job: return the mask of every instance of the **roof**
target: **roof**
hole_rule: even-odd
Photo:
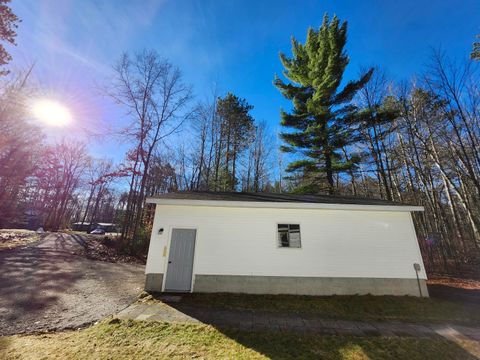
[[[149,203],[165,204],[227,206],[236,206],[249,204],[253,207],[274,207],[303,208],[334,208],[338,205],[369,206],[369,208],[382,207],[387,207],[404,208],[404,211],[420,211],[424,208],[413,205],[397,203],[390,201],[379,199],[372,199],[349,196],[315,195],[303,195],[279,193],[260,193],[238,192],[212,192],[183,191],[163,194],[147,199]],[[343,208],[348,208],[351,206],[347,206]]]

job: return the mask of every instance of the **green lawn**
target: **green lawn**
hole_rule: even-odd
[[[105,321],[84,330],[48,334],[0,337],[0,359],[45,359],[49,358],[70,359],[105,359],[194,358],[263,359],[267,358],[284,359],[408,359],[475,359],[474,354],[480,354],[477,343],[471,342],[456,344],[440,337],[430,338],[401,338],[303,335],[281,332],[268,332],[220,331],[210,326],[202,325],[177,325],[154,322],[114,321]]]
[[[182,296],[181,303],[198,307],[212,307],[220,309],[230,309],[264,311],[269,312],[310,314],[329,319],[362,320],[392,320],[414,322],[450,322],[470,324],[480,324],[480,304],[456,302],[427,298],[384,296],[327,296],[323,297],[313,296],[267,295],[227,294],[187,294]]]

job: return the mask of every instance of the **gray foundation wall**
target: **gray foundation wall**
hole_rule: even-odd
[[[163,274],[150,273],[146,275],[145,289],[146,291],[157,292],[162,292]]]
[[[375,295],[401,295],[420,296],[420,292],[418,283],[416,279],[382,278],[337,278],[315,277],[247,276],[219,275],[196,275],[193,292],[224,292],[258,294],[286,294],[309,295],[364,295],[368,294]],[[420,279],[420,285],[422,296],[428,297],[428,292],[425,280]]]
[[[405,295],[420,296],[420,292],[417,279],[381,278],[347,278],[305,277],[259,276],[215,275],[195,275],[193,292],[215,293],[215,292],[261,294],[281,294],[314,295],[320,296],[325,295],[393,295],[400,296]],[[162,292],[163,274],[152,274],[146,274],[145,290],[155,292]],[[428,291],[425,280],[420,279],[421,296],[428,297]]]

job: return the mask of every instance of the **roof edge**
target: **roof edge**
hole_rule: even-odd
[[[382,211],[405,212],[425,211],[423,206],[402,205],[354,204],[320,203],[285,202],[270,202],[248,201],[214,200],[171,199],[149,197],[146,199],[146,203],[161,205],[192,206],[226,207],[247,208],[266,208],[289,209],[319,209],[342,210],[369,211]]]

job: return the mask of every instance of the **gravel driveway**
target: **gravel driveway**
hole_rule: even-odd
[[[144,265],[105,262],[90,260],[76,254],[82,246],[82,237],[59,233],[47,235],[44,240],[26,247],[0,251],[0,335],[80,327],[123,309],[133,301],[144,286]]]

